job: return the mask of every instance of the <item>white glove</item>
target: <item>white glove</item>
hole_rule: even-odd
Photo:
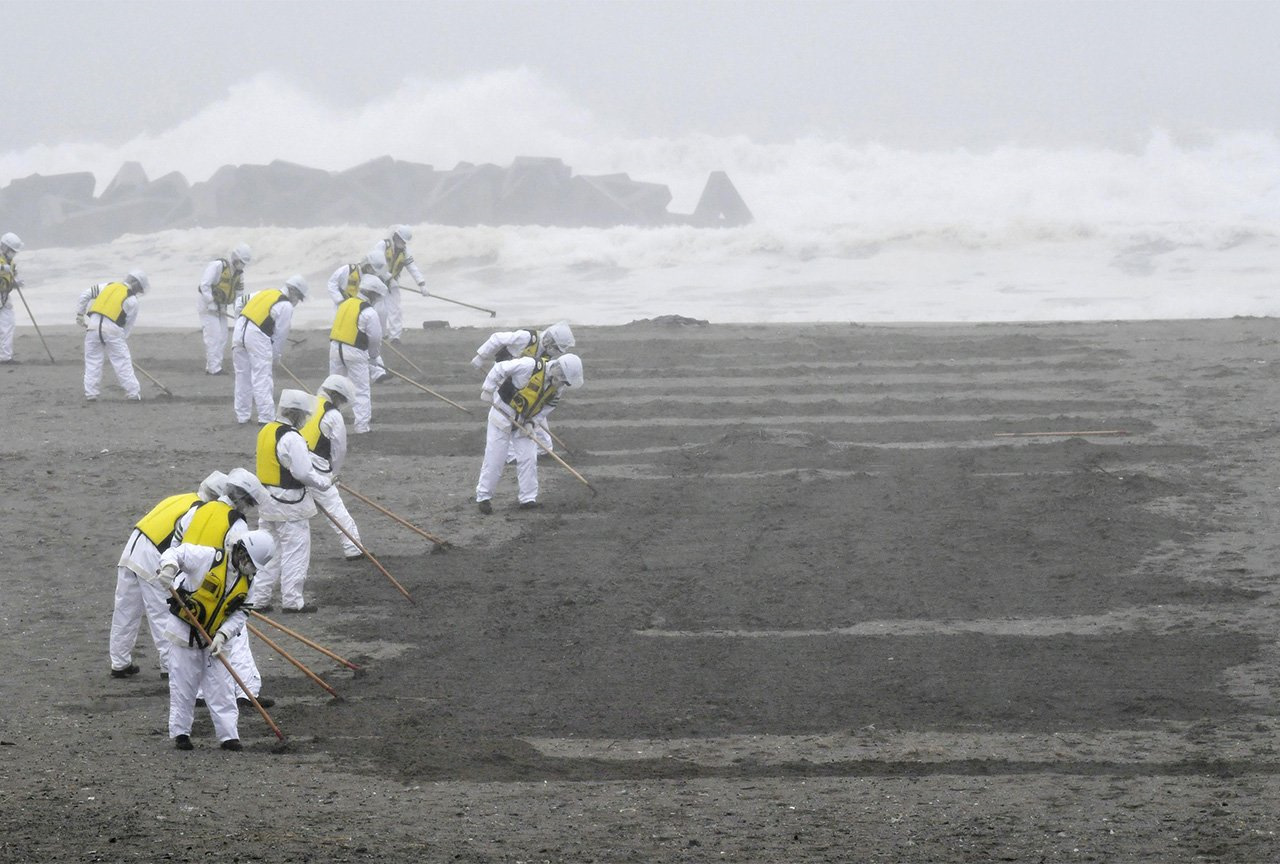
[[[428,297],[430,296],[426,288],[426,282],[419,282],[418,287],[419,293],[424,297]]]
[[[162,584],[171,585],[178,571],[178,567],[174,563],[169,563],[162,566],[157,573],[157,578]]]
[[[470,361],[472,366],[478,370],[483,370],[485,365],[485,358],[478,354]]]
[[[492,404],[494,391],[488,389],[482,390],[480,400],[486,404]]]
[[[328,491],[335,484],[331,476],[319,475],[315,484],[314,488],[319,491]]]
[[[220,631],[213,636],[211,644],[211,652],[213,656],[221,656],[224,647],[227,641],[227,636],[224,632]]]
[[[77,325],[82,328],[87,329],[86,319],[84,315],[77,315],[75,320]]]

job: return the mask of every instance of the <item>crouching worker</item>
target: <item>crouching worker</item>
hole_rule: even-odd
[[[170,692],[169,732],[178,750],[193,750],[190,738],[198,692],[202,692],[223,750],[240,750],[236,685],[222,659],[224,648],[246,625],[245,603],[254,575],[274,558],[276,543],[268,532],[256,529],[221,548],[184,543],[169,549],[162,555],[158,577],[175,590],[182,603],[170,596],[171,616],[165,633],[174,644],[169,652]],[[193,616],[213,640],[207,644],[196,626],[188,622]]]

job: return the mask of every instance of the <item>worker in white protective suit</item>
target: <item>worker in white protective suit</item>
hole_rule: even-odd
[[[227,474],[223,494],[207,504],[202,504],[179,519],[174,532],[173,546],[185,543],[221,548],[236,541],[250,530],[248,516],[267,496],[265,488],[253,473],[242,467],[237,467]],[[261,694],[262,679],[248,640],[248,633],[245,629],[230,639],[227,646],[227,656],[233,668],[263,707],[271,707],[275,701]],[[241,707],[250,706],[250,700],[242,695],[236,698]]]
[[[237,421],[242,424],[247,423],[256,407],[259,424],[274,421],[274,396],[273,365],[281,362],[291,326],[294,307],[306,298],[309,287],[301,274],[295,274],[286,280],[282,288],[256,292],[246,298],[236,319],[232,340],[232,358],[235,377],[233,407]]]
[[[317,471],[329,477],[332,484],[327,490],[311,490],[311,494],[318,508],[329,514],[337,524],[325,518],[339,539],[346,560],[355,560],[364,556],[359,546],[359,530],[344,503],[337,487],[339,473],[344,463],[347,450],[347,438],[344,419],[340,409],[355,402],[356,390],[350,379],[341,375],[329,375],[316,393],[316,408],[299,430],[312,454],[312,462]]]
[[[267,495],[259,507],[259,525],[272,533],[281,553],[260,575],[250,596],[250,602],[257,609],[269,608],[278,582],[282,608],[285,613],[313,612],[317,607],[304,601],[304,588],[309,568],[311,543],[309,520],[318,513],[309,490],[327,490],[333,482],[314,467],[306,442],[298,430],[304,425],[315,409],[315,397],[301,390],[285,389],[281,394],[277,412],[278,420],[263,426],[257,438],[257,476],[266,488]]]
[[[201,325],[205,349],[206,375],[221,375],[227,342],[228,314],[244,291],[243,273],[252,258],[251,248],[246,244],[240,243],[224,258],[215,259],[206,266],[197,290],[197,310]]]
[[[478,348],[471,362],[473,368],[484,371],[495,362],[508,360],[517,357],[540,357],[546,360],[558,358],[575,345],[574,336],[568,322],[560,321],[540,331],[529,329],[495,332]],[[553,450],[553,439],[544,413],[535,418],[529,428],[548,451]],[[508,453],[508,462],[515,461],[514,445]]]
[[[118,382],[130,400],[141,400],[140,386],[135,374],[127,340],[137,320],[139,297],[149,289],[149,280],[142,270],[131,270],[123,281],[103,283],[91,286],[80,295],[76,312],[76,323],[85,328],[84,347],[85,362],[84,381],[85,399],[95,401],[99,396],[104,357],[109,359]]]
[[[359,292],[356,296],[343,301],[338,307],[330,335],[330,374],[347,377],[355,387],[355,395],[352,405],[354,435],[370,432],[372,411],[370,383],[372,379],[371,367],[380,363],[383,330],[377,307],[386,293],[385,283],[373,274],[361,276]]]
[[[17,254],[25,247],[18,235],[9,232],[0,236],[0,364],[14,363],[13,344],[15,329],[15,311],[10,294],[22,287],[23,283],[18,276],[15,260]]]
[[[251,531],[221,548],[185,543],[170,548],[161,557],[159,576],[179,597],[170,596],[171,615],[165,633],[173,643],[170,652],[170,679],[169,734],[178,750],[194,749],[190,737],[198,694],[202,692],[223,750],[239,750],[237,686],[221,660],[231,639],[246,627],[246,599],[256,573],[269,565],[276,555],[275,541],[267,531]],[[212,640],[207,644],[197,627],[189,622],[194,615]]]
[[[336,308],[344,301],[359,294],[361,277],[365,275],[375,275],[386,284],[391,278],[391,273],[380,250],[370,252],[358,262],[340,266],[331,275],[327,284],[327,291]]]
[[[161,677],[168,677],[168,656],[170,643],[163,635],[168,612],[166,590],[156,582],[161,554],[169,548],[179,520],[193,511],[202,503],[214,500],[225,491],[226,475],[216,470],[203,480],[197,492],[176,494],[163,499],[136,523],[118,561],[113,611],[108,645],[112,678],[127,678],[140,672],[132,657],[142,619],[146,617],[156,650]]]
[[[506,463],[508,450],[514,446],[516,460],[519,508],[526,509],[538,508],[537,445],[528,433],[530,422],[553,411],[566,388],[577,388],[583,385],[583,365],[578,355],[567,353],[550,361],[539,357],[522,357],[495,363],[487,375],[482,389],[481,400],[491,405],[486,426],[486,447],[474,498],[482,514],[492,513],[491,498]]]
[[[374,248],[374,253],[381,255],[390,274],[390,280],[385,280],[388,288],[386,302],[385,336],[393,343],[399,343],[403,329],[403,317],[401,305],[401,274],[407,271],[416,283],[418,293],[425,297],[429,296],[424,277],[407,248],[407,244],[412,238],[412,232],[408,225],[399,224],[391,226],[388,237],[380,241]]]

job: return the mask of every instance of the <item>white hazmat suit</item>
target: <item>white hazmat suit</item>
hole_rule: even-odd
[[[246,262],[241,260],[234,251],[228,259],[215,259],[206,266],[197,290],[197,311],[201,326],[205,351],[206,373],[212,375],[221,374],[227,343],[227,311],[243,291],[243,267]],[[228,293],[219,296],[220,290]]]
[[[141,400],[140,384],[134,372],[127,340],[136,322],[138,297],[131,293],[122,304],[123,325],[101,314],[87,311],[93,302],[110,283],[100,283],[85,290],[80,296],[77,308],[77,322],[85,325],[84,348],[84,389],[86,400],[96,400],[100,394],[100,385],[105,357],[109,361],[117,379],[129,399]]]
[[[279,585],[282,608],[286,611],[308,611],[314,607],[305,605],[303,594],[310,561],[311,540],[309,520],[318,513],[309,490],[329,488],[331,481],[315,469],[306,442],[294,426],[289,425],[276,441],[274,451],[283,475],[286,471],[303,488],[290,488],[264,483],[267,494],[259,506],[259,526],[271,533],[277,544],[278,554],[257,574],[249,595],[250,604],[259,608],[269,606],[275,589]],[[305,421],[306,413],[299,417],[296,409],[281,408],[281,414],[300,423]],[[287,394],[295,391],[285,390],[281,397],[282,407]],[[258,476],[263,477],[263,466],[259,463]]]
[[[281,360],[291,326],[294,308],[285,295],[280,300],[271,306],[265,328],[257,324],[242,313],[236,318],[232,339],[232,359],[235,378],[234,385],[234,412],[238,423],[247,423],[251,418],[254,407],[260,424],[275,420],[273,366]]]
[[[216,734],[220,741],[238,740],[238,707],[236,701],[237,685],[222,663],[213,655],[210,646],[199,647],[200,638],[192,626],[170,613],[165,632],[172,644],[169,655],[170,687],[169,734],[171,738],[191,733],[197,694],[202,693],[211,716]],[[222,550],[183,543],[166,551],[161,557],[161,568],[176,567],[173,586],[189,592],[196,591],[207,573],[215,566],[217,556]],[[246,624],[246,612],[241,608],[230,614],[218,629],[227,639],[240,633]]]

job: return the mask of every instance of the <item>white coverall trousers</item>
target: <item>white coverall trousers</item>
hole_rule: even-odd
[[[104,357],[109,359],[117,380],[129,399],[141,399],[140,385],[134,373],[129,349],[122,327],[96,313],[88,315],[88,328],[85,332],[84,347],[85,364],[84,389],[86,398],[96,399],[99,395],[104,362]]]
[[[355,522],[345,505],[335,485],[323,491],[312,489],[310,493],[316,505],[329,513],[355,540],[359,541],[359,533]],[[338,535],[345,557],[354,557],[361,554],[360,549],[340,529],[321,514],[320,518]]]
[[[256,607],[267,605],[271,600],[278,582],[280,590],[281,606],[294,609],[304,606],[303,591],[308,571],[311,551],[310,523],[308,519],[289,520],[269,520],[259,516],[259,527],[268,531],[276,541],[278,553],[267,565],[258,571],[250,587],[249,602]]]
[[[132,663],[132,653],[144,614],[147,619],[152,639],[156,647],[161,671],[168,671],[168,655],[173,642],[164,636],[164,625],[170,613],[166,601],[167,595],[163,588],[142,579],[131,569],[121,566],[118,571],[109,641],[109,652],[112,669],[125,669]]]
[[[248,319],[239,318],[236,325],[232,348],[232,359],[234,371],[234,412],[238,422],[247,423],[255,406],[259,423],[263,424],[275,421],[273,368],[274,352],[272,340]]]
[[[218,374],[222,369],[228,338],[228,328],[226,315],[210,312],[203,300],[198,300],[198,309],[206,355],[206,372],[210,374]]]
[[[386,338],[399,342],[403,329],[403,317],[401,301],[401,288],[393,281],[388,287],[387,293],[383,303],[386,313],[384,325]]]
[[[356,392],[352,406],[353,428],[354,433],[369,433],[371,426],[371,412],[370,361],[367,351],[355,347],[331,340],[330,347],[330,374],[344,375],[352,381]]]
[[[500,479],[510,450],[514,455],[516,463],[519,503],[536,501],[539,490],[537,471],[537,445],[522,432],[514,429],[510,419],[495,407],[490,409],[486,427],[486,446],[475,496],[477,502],[491,499],[494,490]]]
[[[11,296],[0,308],[0,362],[7,362],[13,358],[13,344],[15,329],[15,312]]]
[[[190,735],[193,723],[197,694],[202,694],[210,713],[219,742],[238,738],[238,708],[236,702],[237,686],[225,667],[209,650],[173,644],[169,653],[170,675],[169,681],[170,693],[169,734],[171,739],[183,734]]]
[[[240,633],[228,640],[224,649],[224,653],[236,673],[256,698],[260,693],[262,681],[260,673],[250,647],[248,637],[247,625]],[[238,698],[243,695],[233,679],[235,694]],[[205,695],[202,691],[197,694],[198,698],[205,699]]]

